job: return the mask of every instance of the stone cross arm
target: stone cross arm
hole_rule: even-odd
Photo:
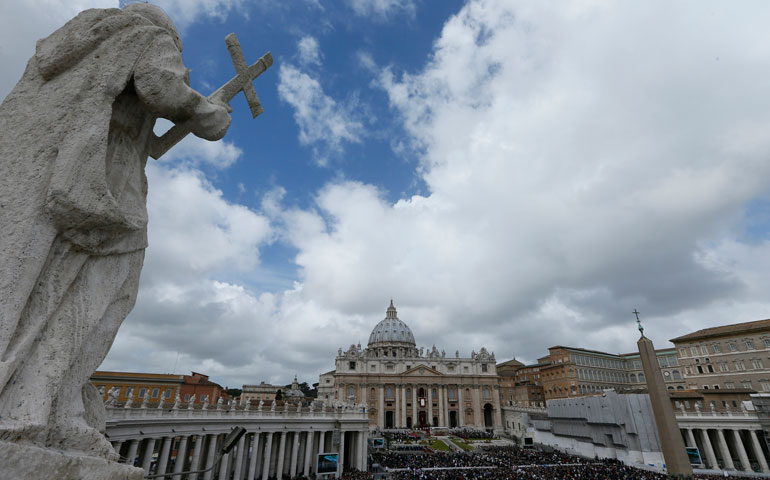
[[[239,42],[235,33],[230,33],[225,40],[236,71],[236,76],[208,96],[208,100],[227,103],[238,93],[243,91],[251,111],[253,118],[264,112],[263,108],[251,82],[273,64],[273,59],[271,53],[267,53],[252,65],[247,65]],[[155,159],[159,158],[191,132],[181,124],[176,124],[160,137],[155,137],[152,145],[150,155]]]

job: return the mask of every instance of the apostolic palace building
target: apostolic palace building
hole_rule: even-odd
[[[452,427],[463,426],[502,431],[500,399],[495,357],[482,347],[478,353],[472,352],[470,357],[460,357],[458,350],[451,356],[433,346],[429,352],[417,347],[410,327],[398,318],[392,300],[384,319],[373,328],[367,347],[352,345],[345,352],[341,347],[335,360],[336,369],[321,375],[319,381],[319,399],[330,401],[366,404],[370,427],[389,428],[408,428],[424,426]]]

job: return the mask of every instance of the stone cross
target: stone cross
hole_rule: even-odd
[[[251,82],[269,68],[273,62],[271,52],[267,53],[252,65],[247,66],[246,61],[239,42],[234,32],[226,36],[226,44],[236,71],[236,76],[210,95],[208,99],[212,101],[228,103],[239,92],[243,91],[250,109],[254,119],[264,111]],[[175,125],[160,137],[155,137],[151,149],[151,156],[155,159],[159,158],[180,141],[190,132],[183,123]]]

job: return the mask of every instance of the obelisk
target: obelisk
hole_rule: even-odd
[[[684,442],[680,433],[665,383],[657,359],[653,343],[650,339],[644,336],[643,329],[638,317],[639,312],[634,309],[641,337],[637,343],[643,368],[647,381],[648,390],[666,468],[669,476],[681,478],[692,478],[693,470],[686,453]]]

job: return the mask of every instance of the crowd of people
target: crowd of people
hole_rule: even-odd
[[[449,430],[451,434],[464,439],[486,439],[493,438],[493,434],[490,433],[484,430],[480,430],[466,427],[457,427]]]

